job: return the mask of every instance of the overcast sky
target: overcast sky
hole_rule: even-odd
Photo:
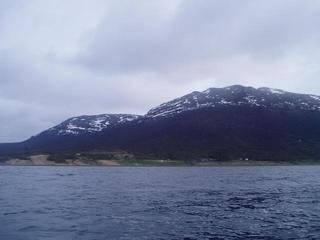
[[[9,142],[23,140],[72,116],[87,114],[112,113],[131,113],[144,114],[148,109],[161,103],[196,90],[204,90],[210,87],[220,87],[237,84],[259,87],[266,86],[297,92],[320,94],[320,1],[314,0],[153,0],[0,0],[0,142]]]

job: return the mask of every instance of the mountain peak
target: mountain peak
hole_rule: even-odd
[[[240,85],[233,85],[222,88],[210,88],[202,92],[193,92],[182,97],[170,101],[150,110],[147,114],[147,117],[155,118],[158,117],[167,117],[182,112],[202,108],[212,108],[223,105],[243,106],[267,108],[295,109],[310,110],[315,110],[320,111],[320,97],[313,95],[300,94],[287,92],[279,89],[263,87],[259,88],[248,87]]]
[[[222,89],[231,90],[237,90],[242,89],[251,88],[253,87],[248,87],[241,85],[233,85],[225,87]]]
[[[110,127],[132,121],[142,116],[137,115],[128,114],[101,114],[97,115],[84,115],[68,119],[60,124],[56,126],[49,129],[41,134],[48,133],[54,135],[78,135],[84,133],[91,133],[98,132]]]

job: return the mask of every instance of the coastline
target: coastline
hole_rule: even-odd
[[[5,162],[0,162],[0,166],[60,166],[64,167],[73,166],[96,167],[241,167],[248,166],[246,167],[255,166],[305,166],[320,165],[320,161],[303,161],[299,162],[281,161],[256,161],[252,160],[246,161],[235,160],[223,161],[199,162],[194,162],[190,163],[180,160],[171,161],[165,160],[133,160],[129,161],[115,160],[93,160],[81,161],[77,160],[73,161],[67,159],[63,162],[57,162],[45,160],[42,161],[38,160],[37,161],[29,160],[11,159]]]

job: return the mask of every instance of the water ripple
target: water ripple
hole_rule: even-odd
[[[0,223],[0,239],[18,240],[49,239],[53,240],[70,239],[208,239],[317,239],[320,234],[320,173],[320,166],[311,167],[261,167],[199,168],[106,168],[80,167],[0,167]]]

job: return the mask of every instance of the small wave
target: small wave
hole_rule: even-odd
[[[23,211],[15,212],[9,212],[3,213],[3,215],[8,216],[9,215],[13,215],[25,213],[28,211],[24,210]]]

